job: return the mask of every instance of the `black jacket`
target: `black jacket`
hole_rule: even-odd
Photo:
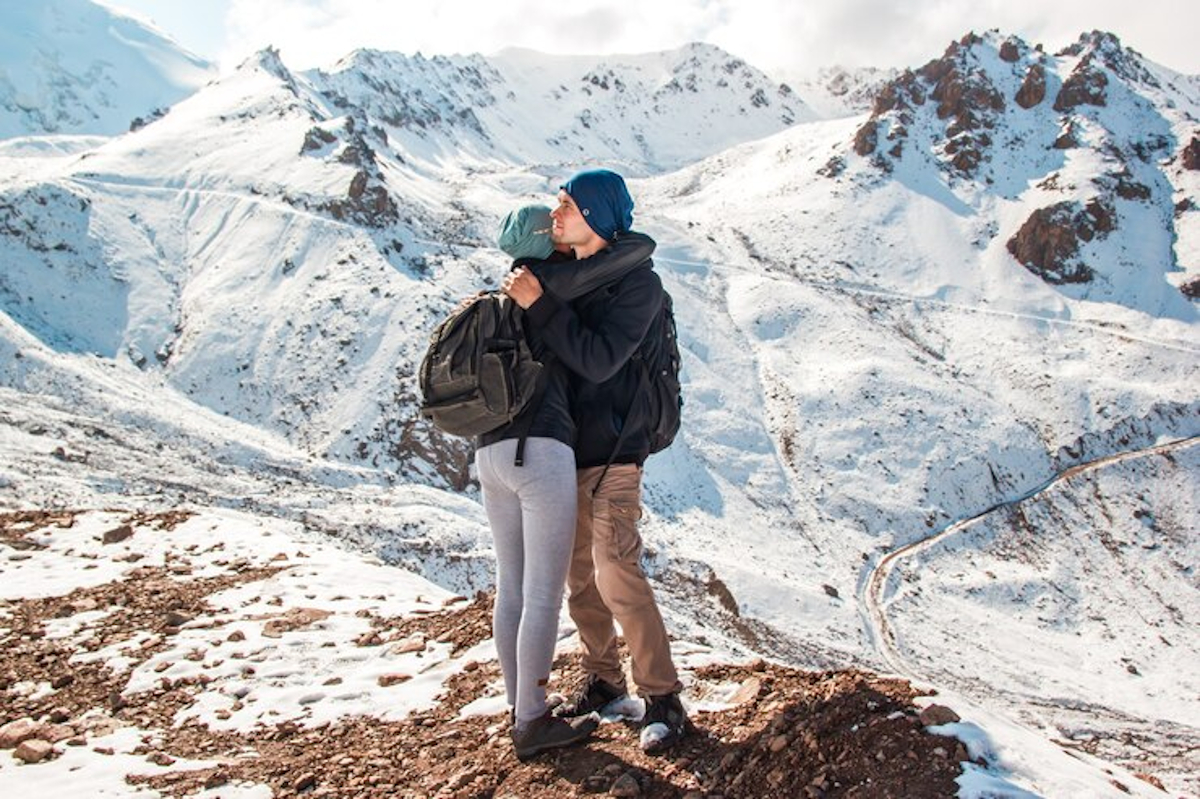
[[[634,270],[642,271],[656,245],[652,238],[638,233],[629,233],[621,236],[612,244],[590,258],[577,260],[570,256],[556,253],[546,260],[520,259],[513,262],[512,269],[524,265],[540,279],[546,294],[522,316],[526,334],[533,356],[544,364],[544,392],[540,404],[528,407],[509,424],[478,437],[477,446],[481,447],[507,439],[520,437],[528,423],[528,436],[553,438],[573,447],[576,441],[576,427],[569,394],[569,368],[563,360],[557,357],[536,324],[531,323],[530,312],[548,296],[556,303],[569,301],[612,283]]]
[[[597,288],[569,304],[553,294],[544,295],[526,311],[526,319],[544,343],[570,371],[573,412],[577,428],[575,447],[577,467],[603,466],[613,454],[622,426],[637,393],[640,374],[631,361],[662,305],[663,284],[647,258],[645,263],[631,271],[619,280]],[[643,463],[649,454],[649,430],[630,430],[613,459],[614,463]]]

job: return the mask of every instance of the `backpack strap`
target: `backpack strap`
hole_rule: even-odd
[[[551,359],[547,358],[543,363],[543,367],[536,380],[536,387],[529,403],[526,407],[527,413],[516,425],[520,432],[514,462],[514,467],[522,467],[524,463],[524,453],[526,441],[535,416],[546,391],[548,380],[546,373]]]
[[[514,459],[514,467],[523,467],[526,441],[535,416],[540,406],[546,391],[548,382],[547,371],[554,359],[553,353],[547,349],[541,358],[542,368],[536,379],[534,392],[525,407],[526,411],[524,418],[520,419],[513,428],[519,432],[517,448]],[[521,334],[524,335],[523,323],[521,326]],[[506,298],[509,302],[513,302],[514,309],[516,303]]]
[[[628,431],[641,423],[642,412],[649,389],[649,367],[640,353],[635,358],[640,364],[640,375],[634,403],[625,419],[612,451],[591,494],[594,498],[608,471],[619,451]]]

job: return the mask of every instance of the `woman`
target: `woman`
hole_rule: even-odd
[[[527,339],[534,356],[543,362],[541,396],[510,423],[478,438],[475,458],[485,508],[493,534],[497,563],[497,590],[493,622],[493,631],[514,723],[511,733],[517,757],[523,760],[550,749],[569,745],[588,737],[599,722],[594,715],[569,720],[552,716],[546,704],[546,688],[552,663],[564,588],[573,546],[576,509],[575,462],[573,448],[575,429],[570,412],[566,369],[525,326]],[[567,302],[646,264],[656,244],[637,232],[623,235],[598,254],[577,261],[567,252],[556,252],[550,238],[550,208],[527,205],[509,214],[501,224],[498,246],[514,259],[512,270],[528,269],[543,281],[545,289]],[[517,465],[517,449],[525,441],[522,465]]]

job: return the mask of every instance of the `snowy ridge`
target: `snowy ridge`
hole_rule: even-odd
[[[0,11],[0,139],[29,134],[86,134],[117,135],[155,116],[194,91],[215,75],[215,66],[186,51],[168,37],[150,26],[87,0],[48,0],[35,3],[6,3]]]
[[[629,56],[553,56],[512,48],[493,56],[413,57],[375,51],[356,51],[326,72],[307,73],[337,108],[361,108],[417,158],[427,158],[449,146],[455,157],[514,163],[600,162],[617,164],[635,173],[673,168],[739,142],[760,137],[816,116],[786,85],[776,84],[760,71],[712,45],[694,44],[673,51]]]

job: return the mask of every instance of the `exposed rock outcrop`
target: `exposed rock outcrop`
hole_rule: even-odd
[[[1053,106],[1054,110],[1060,112],[1070,111],[1081,105],[1106,106],[1107,75],[1096,65],[1090,57],[1085,57],[1063,84],[1056,97]]]
[[[1182,152],[1181,161],[1182,166],[1188,170],[1196,170],[1200,169],[1200,136],[1193,135],[1192,139]]]
[[[1080,245],[1106,236],[1116,228],[1115,210],[1109,201],[1097,197],[1083,206],[1075,202],[1064,202],[1036,210],[1007,244],[1008,251],[1030,271],[1052,284],[1086,283],[1094,277],[1094,270],[1079,258]]]
[[[1030,109],[1040,104],[1046,96],[1046,78],[1044,65],[1035,62],[1028,70],[1024,81],[1015,98],[1016,104],[1025,109]]]

